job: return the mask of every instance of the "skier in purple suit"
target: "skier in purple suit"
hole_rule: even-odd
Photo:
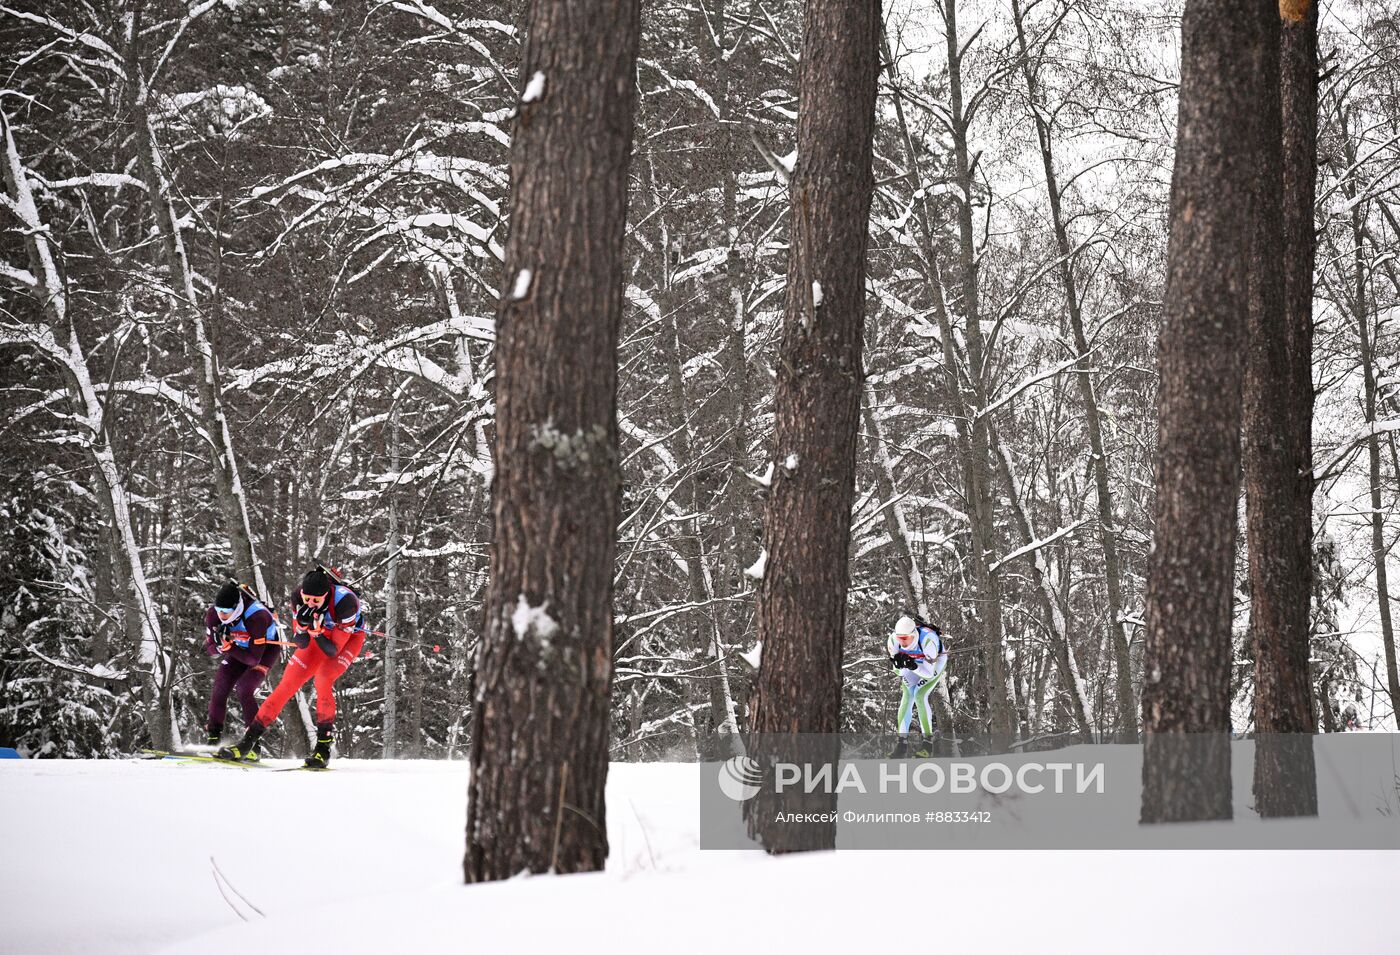
[[[227,701],[231,692],[236,690],[245,725],[251,724],[258,708],[255,692],[279,657],[281,640],[278,624],[269,610],[232,581],[222,587],[205,615],[206,651],[210,656],[222,658],[216,674],[208,711],[207,740],[210,745],[218,745],[221,739],[227,712]]]

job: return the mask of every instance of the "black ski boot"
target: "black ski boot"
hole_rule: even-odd
[[[329,724],[317,726],[317,742],[314,750],[310,756],[305,759],[303,768],[315,770],[323,770],[328,768],[328,763],[331,757],[331,749],[333,741],[333,727]]]
[[[217,747],[221,741],[224,727],[223,724],[210,723],[207,727],[207,736],[206,741],[207,745]]]
[[[895,759],[906,758],[909,754],[908,738],[905,736],[900,736],[894,748],[890,753],[888,758]]]
[[[930,735],[921,737],[919,742],[914,746],[913,756],[917,758],[929,758],[934,754],[935,736]]]
[[[237,762],[242,761],[257,761],[259,757],[256,751],[259,740],[266,728],[255,722],[250,724],[241,740],[236,744],[219,749],[215,755],[220,760]]]

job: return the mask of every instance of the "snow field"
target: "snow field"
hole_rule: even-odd
[[[1060,851],[847,852],[772,859],[758,852],[701,852],[698,848],[698,767],[684,764],[613,764],[607,789],[611,856],[606,873],[569,877],[534,876],[479,887],[460,884],[467,774],[465,762],[337,760],[332,774],[292,773],[165,761],[13,761],[0,762],[0,953],[150,953],[197,955],[334,952],[338,955],[568,951],[572,955],[600,952],[861,951],[905,944],[922,933],[933,950],[996,952],[1394,952],[1390,897],[1400,880],[1400,852]],[[233,888],[267,915],[263,918],[215,879],[210,855]]]

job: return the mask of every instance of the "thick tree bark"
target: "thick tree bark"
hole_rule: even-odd
[[[1255,687],[1256,754],[1253,786],[1256,810],[1265,816],[1315,815],[1318,806],[1311,736],[1315,728],[1309,661],[1312,519],[1311,441],[1312,395],[1311,343],[1314,242],[1313,202],[1316,167],[1316,10],[1310,10],[1301,22],[1284,19],[1279,60],[1265,59],[1261,85],[1256,211],[1250,261],[1249,344],[1244,399],[1244,452]]]
[[[1156,470],[1155,544],[1151,554],[1146,594],[1146,646],[1143,703],[1145,732],[1142,816],[1144,823],[1231,817],[1230,758],[1228,739],[1233,581],[1239,483],[1243,358],[1248,310],[1248,262],[1239,252],[1250,247],[1255,166],[1255,133],[1265,58],[1277,58],[1278,12],[1269,0],[1188,0],[1182,20],[1182,66],[1177,143],[1171,198],[1164,323],[1159,338],[1159,431]]]
[[[529,9],[520,104],[511,147],[511,216],[497,325],[495,465],[491,572],[476,670],[465,876],[469,882],[509,878],[523,871],[577,872],[602,869],[608,852],[604,799],[608,754],[612,665],[612,594],[619,496],[616,407],[616,349],[622,306],[622,252],[634,107],[634,71],[639,39],[639,0],[536,0]]]
[[[1075,375],[1089,443],[1097,503],[1100,546],[1103,551],[1108,630],[1115,660],[1118,728],[1121,735],[1132,740],[1137,738],[1138,703],[1133,679],[1123,606],[1121,560],[1119,555],[1108,464],[1093,376],[1086,369]],[[1052,130],[1040,101],[1038,78],[1030,57],[1019,0],[1013,0],[1012,5],[1024,75],[1041,153],[1052,226],[1060,261],[1058,269],[1065,296],[1066,311],[1079,361],[1087,365],[1089,350],[1070,240],[1061,205],[1062,195],[1055,166]]]
[[[758,631],[764,650],[750,710],[760,763],[770,756],[767,737],[839,733],[850,520],[854,494],[856,444],[859,426],[868,224],[873,187],[872,150],[879,57],[880,6],[878,0],[808,0],[805,11],[798,124],[798,161],[791,180],[790,249],[782,342],[775,399],[774,475],[765,511],[764,548],[768,556],[757,601]],[[834,847],[835,825],[791,826],[772,822],[779,809],[806,811],[819,804],[834,809],[834,795],[764,792],[744,805],[750,831],[771,852]]]

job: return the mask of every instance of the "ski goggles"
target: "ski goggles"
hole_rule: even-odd
[[[239,603],[231,608],[221,608],[216,606],[214,609],[221,622],[226,623],[231,623],[239,617],[243,608],[241,598]]]

